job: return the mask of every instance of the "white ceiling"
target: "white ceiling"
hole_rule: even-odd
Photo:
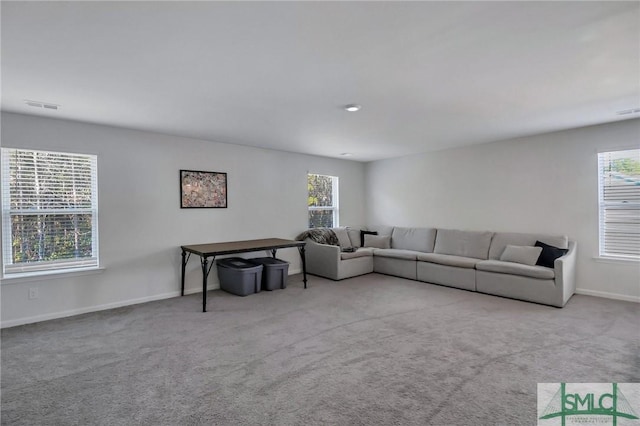
[[[355,160],[368,161],[637,117],[616,115],[617,111],[640,107],[640,2],[135,2],[1,2],[1,43],[2,110],[105,124],[224,142],[333,157],[349,151]],[[62,105],[58,112],[25,106],[25,98]],[[350,114],[341,108],[348,103],[361,103],[362,111]]]

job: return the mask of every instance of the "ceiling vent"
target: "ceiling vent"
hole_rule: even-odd
[[[640,108],[632,108],[634,109],[630,109],[619,111],[615,114],[620,115],[627,115],[640,113]]]
[[[24,101],[26,105],[33,107],[40,108],[42,108],[52,110],[58,110],[60,107],[60,105],[44,102],[31,100],[27,100],[25,99]]]

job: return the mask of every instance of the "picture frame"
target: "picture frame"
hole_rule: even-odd
[[[227,208],[227,173],[221,172],[216,172],[189,170],[180,170],[180,208]]]

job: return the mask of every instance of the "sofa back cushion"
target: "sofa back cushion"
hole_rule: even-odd
[[[434,247],[436,234],[436,229],[434,228],[394,227],[391,240],[391,248],[417,251],[431,253]]]
[[[369,226],[365,229],[369,231],[374,231],[378,233],[377,235],[386,235],[391,236],[394,228],[393,226],[381,225],[377,225],[373,226]]]
[[[563,249],[568,249],[568,236],[557,236],[541,234],[513,233],[499,232],[494,234],[489,251],[489,259],[495,260],[499,260],[507,245],[526,246],[535,246],[536,241],[540,241],[548,245]]]
[[[434,252],[440,254],[445,254],[482,259],[487,259],[493,233],[491,232],[465,231],[461,230],[437,229]]]
[[[360,244],[360,230],[365,228],[364,227],[358,226],[347,226],[347,234],[349,234],[349,241],[351,241],[351,247],[362,247],[362,244]]]
[[[361,241],[361,230],[366,230],[366,227],[362,226],[358,226],[350,227],[352,226],[347,226],[346,228],[347,230],[351,246],[352,247],[360,247],[362,246]]]
[[[334,228],[330,228],[333,230],[337,237],[339,242],[340,247],[343,248],[352,247],[352,244],[346,227],[338,227]]]

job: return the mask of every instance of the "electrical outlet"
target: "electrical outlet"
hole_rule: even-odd
[[[29,288],[28,298],[31,300],[33,299],[37,299],[38,297],[38,288]]]

